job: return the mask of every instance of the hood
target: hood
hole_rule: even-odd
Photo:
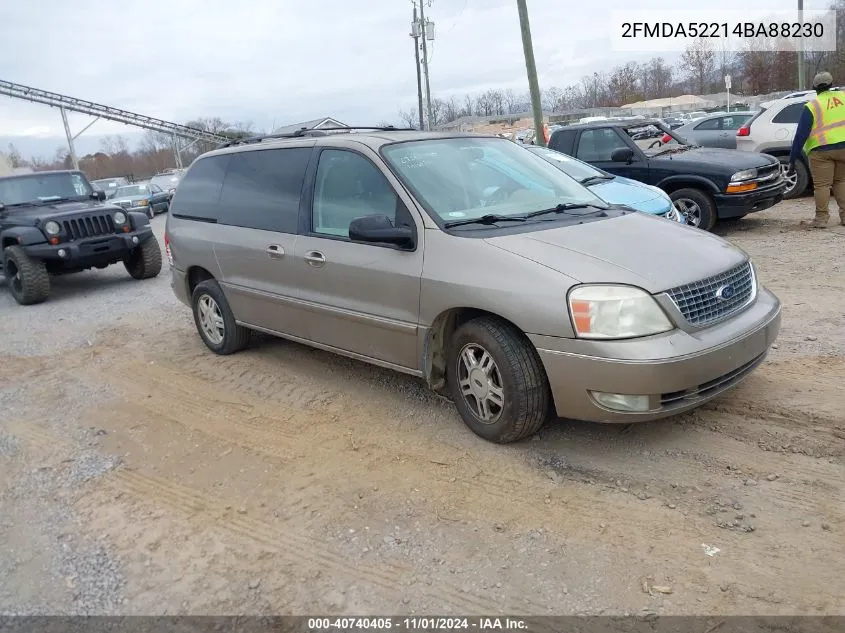
[[[23,207],[15,207],[8,209],[7,217],[12,218],[16,221],[35,221],[41,219],[61,219],[67,216],[75,216],[89,211],[94,213],[113,212],[122,210],[112,204],[93,200],[77,202],[66,202],[54,204],[42,204]]]
[[[744,252],[727,241],[707,232],[650,215],[632,213],[611,219],[533,232],[486,238],[487,243],[545,266],[584,283],[620,283],[638,286],[652,293],[657,293],[719,273],[741,263],[748,258]]]
[[[647,185],[621,176],[616,176],[613,180],[601,182],[592,185],[588,188],[599,197],[611,203],[631,206],[641,211],[652,212],[666,212],[670,204],[663,193],[659,192]],[[654,201],[660,202],[662,204],[647,204]]]
[[[705,165],[732,173],[737,171],[771,165],[778,165],[777,159],[771,156],[758,153],[739,150],[720,148],[697,147],[680,153],[653,157],[652,161],[671,161],[675,172],[682,169],[688,164],[692,173],[697,173]]]

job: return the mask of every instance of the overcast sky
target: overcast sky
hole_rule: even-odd
[[[229,121],[249,121],[259,130],[330,115],[348,124],[374,124],[384,119],[398,123],[397,111],[416,105],[416,84],[410,26],[412,7],[410,0],[167,0],[39,0],[24,2],[0,1],[0,78],[177,122],[201,116],[217,116]],[[431,93],[443,97],[481,92],[491,87],[528,90],[515,0],[432,0],[426,16],[436,23],[436,38],[431,51]],[[541,88],[566,85],[595,70],[606,70],[631,59],[648,59],[610,51],[610,10],[632,8],[631,0],[603,0],[600,4],[575,0],[527,0]],[[50,156],[65,140],[58,110],[0,96],[0,150],[13,139],[23,153]],[[140,133],[137,129],[100,120],[77,141],[80,154],[96,150],[101,134],[123,134],[132,140]],[[643,9],[697,9],[700,0],[636,0]],[[743,8],[792,9],[795,0],[743,0]],[[735,0],[708,0],[707,8],[737,9]],[[70,122],[74,134],[91,119],[71,113]],[[804,7],[825,8],[825,1],[807,0]]]

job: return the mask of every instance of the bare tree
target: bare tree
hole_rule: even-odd
[[[25,162],[22,157],[20,152],[17,148],[13,143],[9,143],[7,157],[9,161],[12,168],[17,168],[25,166]]]
[[[614,105],[622,105],[636,101],[640,99],[641,95],[638,89],[638,81],[641,75],[638,64],[634,62],[630,62],[624,65],[615,67],[610,77],[608,86],[613,99],[617,103]]]
[[[558,88],[553,86],[541,91],[541,105],[543,110],[549,112],[553,112],[558,109],[562,95],[562,91]]]
[[[404,125],[406,127],[417,129],[419,128],[419,122],[418,113],[416,108],[412,108],[406,111],[401,109],[398,115],[400,120]]]
[[[471,95],[466,95],[464,99],[464,103],[462,112],[460,116],[472,116],[475,111],[475,101]]]
[[[449,100],[444,102],[443,109],[442,118],[444,122],[450,122],[455,120],[461,116],[461,107],[456,97],[452,96]]]
[[[715,69],[715,53],[710,42],[707,38],[698,38],[685,50],[681,57],[679,66],[694,87],[698,94],[704,94],[712,79]]]
[[[507,115],[517,113],[518,97],[512,89],[506,89],[502,94]]]

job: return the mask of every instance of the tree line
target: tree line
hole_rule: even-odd
[[[692,94],[701,95],[725,92],[724,75],[730,75],[732,79],[731,92],[739,96],[749,96],[796,89],[798,82],[798,54],[789,50],[774,50],[781,42],[769,40],[770,50],[751,50],[732,52],[717,50],[712,40],[702,38],[694,41],[685,50],[676,64],[668,64],[663,57],[655,57],[644,63],[630,62],[617,66],[609,71],[598,71],[582,77],[579,82],[561,88],[553,86],[541,90],[541,101],[544,112],[558,112],[617,107],[634,102]],[[451,122],[463,117],[487,117],[523,114],[531,111],[531,101],[528,92],[518,93],[512,90],[489,89],[481,94],[433,98],[431,118],[434,126]],[[815,73],[825,69],[831,72],[836,80],[845,84],[845,0],[836,0],[828,7],[837,13],[837,52],[805,52],[805,79],[808,85]],[[397,113],[403,126],[419,128],[419,116],[416,107]]]
[[[121,135],[106,136],[101,139],[99,151],[78,157],[80,169],[92,180],[103,178],[124,176],[134,180],[145,180],[162,171],[176,167],[173,139],[171,135],[145,130],[136,149],[131,149],[126,138]],[[68,147],[58,147],[51,158],[38,157],[24,158],[14,145],[10,144],[6,153],[13,168],[29,167],[37,171],[73,168]],[[249,136],[255,134],[250,123],[239,122],[231,123],[215,117],[191,120],[184,125],[205,131],[233,138]],[[186,167],[199,155],[215,148],[217,144],[206,141],[197,141],[193,143],[189,140],[179,139],[182,149],[180,153],[182,164]]]

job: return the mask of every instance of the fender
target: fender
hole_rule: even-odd
[[[712,193],[723,193],[711,180],[701,176],[684,174],[670,176],[660,181],[656,186],[665,190],[667,186],[674,185],[703,187]]]
[[[130,220],[132,228],[136,230],[146,225],[149,225],[149,217],[145,213],[141,212],[127,212],[126,215]]]
[[[29,245],[42,244],[47,242],[46,238],[39,228],[32,226],[19,226],[4,230],[0,236],[0,244],[4,248],[9,245],[20,245],[25,246]]]

